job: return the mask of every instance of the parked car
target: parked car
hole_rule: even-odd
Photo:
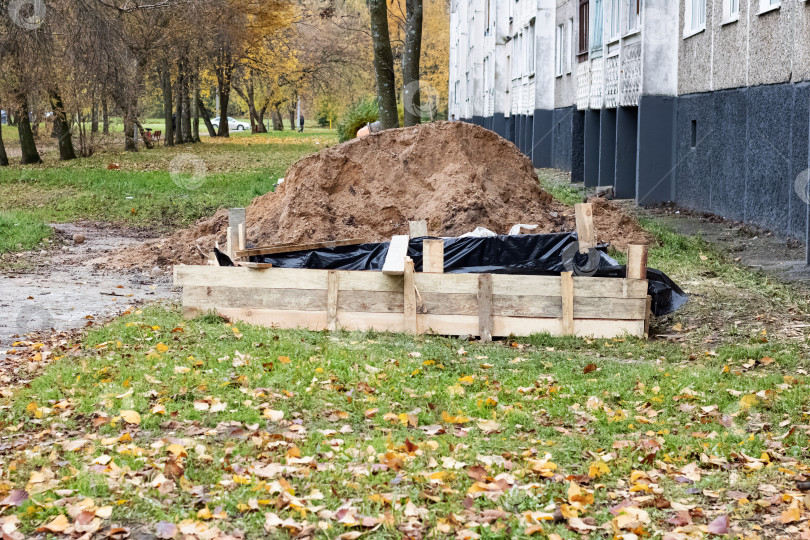
[[[229,131],[240,131],[247,130],[251,129],[251,124],[243,122],[230,117],[227,118],[228,121]],[[220,118],[218,117],[211,120],[212,125],[216,129],[218,129],[220,124]]]

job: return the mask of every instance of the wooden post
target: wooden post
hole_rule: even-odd
[[[561,288],[562,310],[562,335],[575,335],[574,320],[574,291],[573,276],[572,272],[563,272],[561,275]]]
[[[417,317],[417,308],[416,289],[414,275],[414,261],[409,257],[405,257],[404,262],[404,330],[414,334],[418,334]]]
[[[436,240],[423,240],[423,272],[428,273],[444,273],[444,241],[440,239]]]
[[[479,312],[479,334],[481,342],[492,342],[493,326],[492,303],[492,274],[481,274],[479,277],[478,304]]]
[[[227,248],[227,254],[232,261],[234,261],[236,257],[236,251],[245,248],[241,248],[239,243],[240,237],[240,225],[244,226],[246,219],[246,208],[233,208],[228,210]]]
[[[403,275],[404,271],[404,264],[407,258],[409,243],[409,237],[406,235],[397,235],[392,237],[383,266],[382,272],[386,275]]]
[[[334,332],[337,328],[338,318],[337,320],[339,289],[339,276],[336,270],[330,270],[328,276],[327,303],[327,329]]]
[[[580,203],[575,205],[576,228],[580,250],[582,254],[586,253],[597,245],[596,238],[596,233],[593,221],[593,209],[591,203]]]
[[[645,245],[628,245],[627,263],[627,267],[626,277],[629,279],[635,279],[642,280],[647,278],[647,267],[648,247]]]
[[[237,230],[233,227],[228,227],[226,235],[226,249],[228,257],[233,261],[236,259],[235,253],[237,249],[238,241],[238,235]]]
[[[427,221],[423,220],[418,221],[409,221],[410,239],[419,238],[428,236]]]
[[[240,223],[238,227],[238,251],[242,251],[246,249],[246,223]]]

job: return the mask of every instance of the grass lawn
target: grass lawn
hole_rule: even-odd
[[[804,294],[736,265],[697,238],[685,238],[647,222],[661,243],[651,251],[651,265],[667,272],[694,295],[686,308],[655,323],[670,338],[654,340],[554,338],[542,335],[486,345],[433,336],[283,331],[229,322],[211,314],[186,322],[175,305],[153,305],[88,332],[77,347],[53,348],[50,343],[20,342],[16,347],[40,372],[31,382],[8,380],[0,395],[0,518],[11,531],[75,534],[97,529],[114,536],[116,526],[164,538],[212,538],[225,533],[250,537],[391,538],[453,535],[457,538],[608,538],[797,537],[808,534],[806,499],[798,487],[808,473],[807,339],[795,322],[806,322],[807,302]]]
[[[302,157],[336,142],[336,132],[318,128],[301,133],[289,131],[257,135],[236,132],[228,139],[204,139],[203,143],[129,153],[122,152],[119,141],[89,158],[63,163],[58,161],[58,154],[51,146],[43,152],[44,165],[0,167],[0,228],[12,218],[25,230],[14,234],[12,239],[0,239],[0,252],[32,250],[45,235],[41,224],[51,222],[68,222],[83,219],[114,222],[163,232],[185,226],[202,217],[211,215],[220,207],[245,206],[255,197],[272,190],[290,165]],[[192,180],[193,167],[196,162],[203,164],[200,181]]]

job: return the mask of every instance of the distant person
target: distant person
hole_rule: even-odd
[[[456,120],[455,114],[452,114],[450,120],[450,121],[455,122]]]
[[[303,114],[302,114],[299,119],[299,124],[300,128],[299,132],[303,132],[304,130],[305,119]]]

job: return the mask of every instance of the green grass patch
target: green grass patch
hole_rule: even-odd
[[[53,230],[49,226],[25,212],[9,210],[10,211],[0,211],[0,253],[12,251],[24,251],[33,249],[44,240],[52,238]]]
[[[148,227],[163,232],[186,226],[200,218],[212,215],[220,207],[247,206],[252,199],[273,190],[290,165],[302,157],[320,150],[336,142],[336,134],[319,128],[301,133],[291,131],[257,135],[237,133],[229,139],[205,139],[203,143],[129,153],[112,150],[84,159],[61,163],[52,155],[46,155],[45,164],[38,166],[12,166],[0,169],[0,212],[14,211],[28,223],[67,222],[83,219],[115,222],[131,226]],[[17,250],[18,243],[0,240],[0,253]]]

